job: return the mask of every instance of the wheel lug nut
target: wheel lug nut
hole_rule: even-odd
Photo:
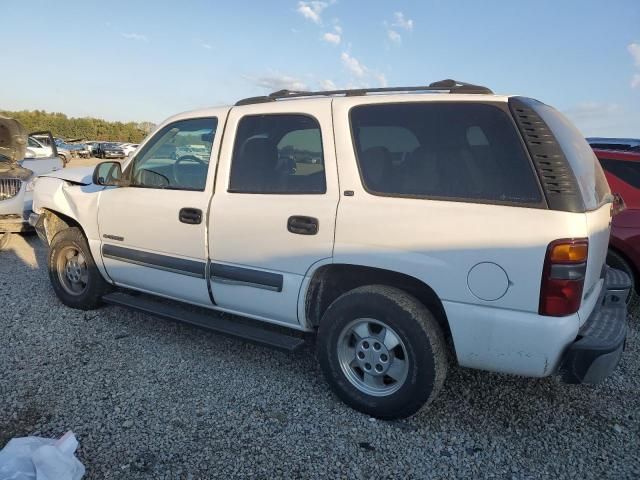
[[[367,349],[368,349],[370,345],[369,344],[367,341],[364,341],[362,344],[362,348],[366,350]]]
[[[367,363],[365,363],[365,369],[367,370],[371,370],[371,364]]]
[[[373,348],[376,350],[380,350],[381,347],[379,343],[375,342]]]
[[[382,365],[378,364],[375,367],[376,371],[378,372],[382,372],[383,368]]]
[[[382,354],[380,355],[380,359],[383,363],[384,362],[388,361],[388,356],[386,354]]]
[[[365,354],[362,352],[358,352],[357,357],[358,355],[358,358],[362,360],[363,359],[365,358]]]

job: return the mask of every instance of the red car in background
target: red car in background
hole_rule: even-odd
[[[606,150],[594,149],[595,154],[600,161],[611,189],[612,193],[620,194],[626,205],[626,209],[613,218],[607,264],[615,268],[621,269],[629,274],[633,283],[632,296],[637,299],[640,276],[640,152]]]

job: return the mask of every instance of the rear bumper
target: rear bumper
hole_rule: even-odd
[[[627,308],[625,303],[630,291],[631,283],[629,277],[623,272],[609,268],[605,278],[605,284],[596,307],[579,331],[576,340],[568,346],[562,358],[559,369],[562,380],[566,383],[598,383],[611,374],[619,363],[625,344],[627,329]]]

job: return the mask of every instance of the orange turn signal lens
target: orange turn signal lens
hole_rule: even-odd
[[[583,262],[587,260],[588,248],[588,240],[570,240],[565,242],[558,242],[552,246],[549,257],[552,262]]]

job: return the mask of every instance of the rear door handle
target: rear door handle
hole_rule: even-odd
[[[180,222],[187,224],[194,224],[194,225],[202,223],[202,210],[194,208],[182,208],[179,212],[179,218]]]
[[[296,234],[305,235],[314,235],[318,233],[319,227],[319,223],[317,218],[305,216],[290,216],[287,223],[287,228],[289,232]]]

